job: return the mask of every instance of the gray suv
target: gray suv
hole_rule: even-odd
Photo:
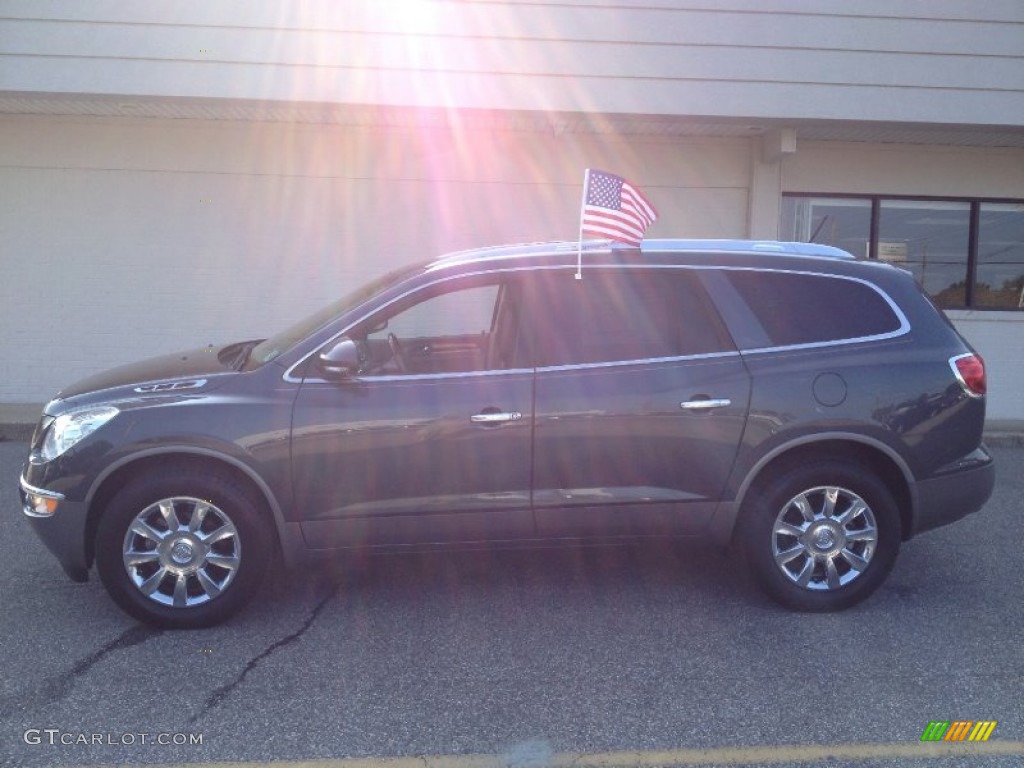
[[[629,538],[703,536],[744,554],[760,587],[784,606],[805,611],[838,610],[862,601],[883,583],[904,540],[979,510],[991,494],[995,468],[981,440],[985,411],[985,364],[922,293],[908,272],[818,245],[732,241],[648,240],[638,249],[598,244],[554,243],[467,251],[389,274],[275,336],[153,359],[96,375],[62,391],[43,411],[19,485],[25,515],[72,580],[85,581],[93,564],[112,598],[133,617],[167,627],[199,627],[223,620],[256,594],[268,559],[279,552],[292,567],[355,548],[364,552],[545,542],[614,542]]]

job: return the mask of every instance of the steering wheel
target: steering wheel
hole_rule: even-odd
[[[405,361],[403,352],[400,341],[394,333],[389,333],[387,337],[387,343],[392,354],[392,358],[396,365],[397,369],[401,372],[407,372],[407,367]]]

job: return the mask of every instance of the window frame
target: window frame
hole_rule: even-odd
[[[755,266],[747,267],[709,266],[702,269],[703,280],[708,292],[718,304],[720,314],[733,335],[739,351],[744,356],[758,354],[807,350],[891,340],[905,335],[911,331],[910,321],[897,302],[882,288],[869,280],[854,276],[804,270]],[[727,275],[739,272],[767,273],[843,281],[859,284],[874,292],[889,308],[898,325],[891,330],[865,335],[782,344],[774,343],[760,318]]]
[[[638,274],[661,272],[666,271],[679,273],[689,284],[690,289],[700,294],[702,307],[705,313],[714,313],[719,341],[728,345],[728,349],[711,352],[698,352],[649,357],[638,357],[601,361],[562,363],[544,363],[538,358],[536,332],[538,327],[532,322],[522,330],[528,335],[527,345],[533,349],[532,362],[537,373],[613,367],[624,367],[739,356],[740,352],[729,330],[728,324],[700,276],[701,266],[685,264],[593,264],[584,266],[582,280],[587,281],[587,275],[599,271],[608,273],[623,272]],[[546,270],[534,273],[531,277],[566,279],[570,283],[576,270],[561,266],[555,270]],[[536,286],[524,285],[525,301],[529,301]]]
[[[980,234],[981,206],[987,204],[1024,205],[1024,199],[997,197],[976,197],[894,194],[866,194],[834,192],[803,192],[787,191],[782,193],[781,198],[807,198],[865,200],[871,202],[871,213],[868,246],[868,260],[877,260],[880,235],[881,206],[884,201],[931,202],[943,202],[969,204],[968,248],[965,264],[965,300],[963,306],[942,308],[942,311],[1024,312],[1024,307],[999,307],[977,304],[975,300]]]
[[[412,297],[437,291],[434,295],[446,292],[441,286],[454,282],[466,282],[475,281],[478,285],[484,283],[489,279],[501,283],[529,271],[535,267],[502,268],[481,269],[453,274],[440,274],[429,281],[413,285],[380,303],[369,302],[360,309],[360,316],[346,322],[341,328],[324,340],[320,340],[306,353],[286,369],[282,377],[285,382],[304,385],[326,384],[336,386],[339,382],[312,374],[309,367],[315,360],[315,356],[369,322],[371,318],[386,313],[397,314],[400,310],[395,305],[408,307],[427,299],[412,300]],[[447,373],[398,374],[383,376],[355,376],[353,381],[374,381],[433,379],[506,375],[532,373],[534,369],[530,367]]]
[[[419,286],[401,295],[394,300],[376,308],[358,321],[348,326],[344,332],[336,337],[349,336],[359,342],[352,334],[365,334],[368,338],[381,319],[387,321],[436,298],[478,288],[497,287],[490,314],[491,328],[489,333],[493,333],[501,296],[508,290],[509,283],[518,279],[515,274],[503,271],[489,271],[476,273],[455,275]],[[360,381],[371,382],[401,380],[439,379],[491,375],[529,371],[533,368],[485,368],[460,371],[426,372],[407,372],[391,371],[384,373],[371,372],[359,373],[355,378]]]
[[[699,275],[705,266],[686,264],[588,264],[583,269],[583,281],[596,270],[660,271],[664,270],[686,272],[693,288],[701,293],[704,307],[715,314],[723,341],[728,343],[729,349],[717,352],[695,353],[663,357],[555,365],[538,365],[532,345],[532,329],[524,326],[520,330],[527,335],[525,343],[529,351],[529,367],[502,368],[463,372],[360,374],[354,379],[368,383],[379,382],[444,379],[656,364],[733,357],[739,357],[741,353],[715,300]],[[575,267],[553,264],[483,269],[445,276],[411,288],[381,304],[370,308],[357,319],[345,325],[344,329],[333,335],[289,368],[284,377],[286,381],[309,384],[337,384],[330,380],[307,374],[301,378],[291,375],[311,360],[318,351],[328,348],[343,337],[373,326],[373,320],[384,315],[393,316],[435,296],[476,286],[499,283],[506,289],[509,282],[519,282],[523,301],[529,291],[528,284],[531,280],[560,273],[570,276],[575,275]],[[447,288],[451,283],[462,284],[457,287]],[[500,299],[495,302],[496,312]]]

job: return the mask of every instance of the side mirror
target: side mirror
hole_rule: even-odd
[[[321,369],[326,373],[334,376],[345,377],[355,374],[360,366],[360,356],[359,349],[355,341],[347,337],[343,337],[331,347],[321,351],[318,357]]]

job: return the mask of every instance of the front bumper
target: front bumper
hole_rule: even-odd
[[[952,523],[981,509],[991,496],[995,481],[995,464],[986,448],[982,446],[951,471],[917,483],[917,510],[912,531],[908,537]]]
[[[23,511],[32,527],[44,544],[56,557],[69,578],[77,582],[88,581],[88,567],[85,544],[87,508],[85,503],[69,501],[61,494],[33,486],[27,482],[23,474],[20,479],[19,488]],[[30,501],[30,497],[42,497],[56,502],[56,508],[51,514],[43,515],[37,511],[37,506]]]

